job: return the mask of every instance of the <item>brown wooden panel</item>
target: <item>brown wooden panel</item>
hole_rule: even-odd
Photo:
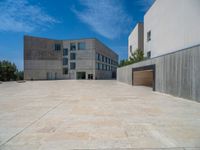
[[[153,70],[145,70],[143,71],[134,71],[133,74],[133,81],[134,85],[140,85],[152,87],[153,85]]]

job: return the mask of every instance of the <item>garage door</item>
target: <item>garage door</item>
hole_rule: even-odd
[[[155,89],[155,65],[151,65],[149,66],[145,66],[137,68],[133,68],[132,75],[133,86],[134,85],[138,85],[152,87],[154,91]]]

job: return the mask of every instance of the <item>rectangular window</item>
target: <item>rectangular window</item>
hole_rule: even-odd
[[[96,63],[96,70],[98,70],[98,63]]]
[[[102,64],[99,64],[99,70],[102,70]]]
[[[63,56],[67,56],[68,54],[68,49],[66,48],[64,49],[63,50]]]
[[[85,50],[86,49],[86,45],[85,42],[79,42],[78,45],[78,50]]]
[[[151,41],[151,31],[148,31],[147,34],[147,41]]]
[[[102,54],[102,62],[104,62],[104,56]]]
[[[110,65],[110,58],[108,58],[108,62]]]
[[[70,60],[75,60],[76,58],[76,53],[70,53]]]
[[[105,62],[107,63],[108,62],[108,58],[106,56],[105,58]]]
[[[151,58],[151,51],[148,51],[147,54],[147,58]]]
[[[132,45],[130,45],[130,53],[134,53],[132,51]]]
[[[98,60],[98,53],[96,53],[96,54],[95,57],[96,55],[95,59]]]
[[[71,51],[75,51],[76,49],[76,43],[70,43],[70,49]]]
[[[63,58],[63,65],[68,65],[68,58]]]
[[[100,62],[100,54],[98,54],[98,59]]]
[[[76,63],[72,62],[70,64],[70,69],[72,70],[76,69]]]
[[[59,44],[55,44],[55,51],[60,51],[61,49],[61,45]]]
[[[63,68],[63,74],[68,74],[68,68]]]

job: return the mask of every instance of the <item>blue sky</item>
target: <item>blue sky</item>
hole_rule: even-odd
[[[23,35],[29,35],[43,37],[54,39],[74,39],[94,37],[97,38],[119,54],[119,58],[123,59],[127,58],[127,50],[128,36],[137,22],[143,22],[143,17],[145,13],[152,4],[154,0],[56,0],[0,0],[0,60],[6,59],[15,63],[20,70],[23,70]]]

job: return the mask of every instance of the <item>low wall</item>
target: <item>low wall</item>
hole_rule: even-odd
[[[172,53],[154,58],[134,64],[123,67],[117,69],[117,79],[118,81],[126,83],[132,85],[132,68],[135,68],[149,65],[154,64],[156,65],[155,84],[155,90],[159,92],[164,92],[162,93],[170,94],[175,96],[193,100],[200,102],[200,45],[192,47]]]

